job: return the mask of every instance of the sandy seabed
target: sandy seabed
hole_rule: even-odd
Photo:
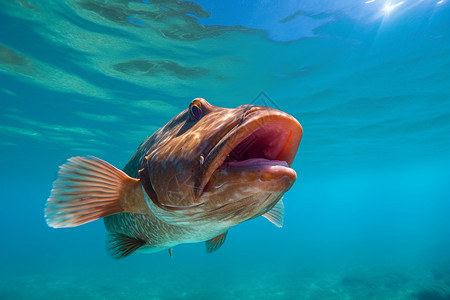
[[[126,269],[114,272],[110,269],[100,268],[96,271],[87,271],[73,267],[58,271],[44,270],[40,273],[10,274],[0,282],[0,299],[96,299],[260,299],[305,299],[309,300],[330,299],[394,299],[443,300],[450,299],[450,271],[422,270],[411,270],[374,272],[370,270],[347,270],[340,272],[304,272],[282,269],[278,271],[251,270],[247,269],[214,273],[214,269],[206,272],[193,271],[182,269],[160,274],[154,271],[138,270],[131,271]]]

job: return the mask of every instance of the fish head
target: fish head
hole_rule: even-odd
[[[192,101],[189,107],[174,118],[165,126],[158,130],[149,140],[150,145],[141,162],[140,177],[147,203],[155,215],[164,221],[172,224],[187,225],[221,221],[234,225],[261,215],[271,209],[296,180],[297,174],[291,167],[302,136],[302,127],[296,119],[287,113],[268,107],[252,105],[242,105],[236,108],[225,108],[213,106],[200,97]]]

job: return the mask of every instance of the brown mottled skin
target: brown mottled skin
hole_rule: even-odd
[[[296,178],[295,172],[289,167],[271,161],[268,165],[257,163],[253,165],[235,166],[223,164],[227,156],[243,139],[261,128],[255,136],[262,136],[261,141],[254,143],[252,152],[267,153],[273,161],[285,161],[290,167],[301,139],[302,131],[301,126],[292,116],[277,110],[261,106],[243,105],[236,108],[223,108],[212,106],[202,98],[197,98],[190,104],[200,106],[202,114],[198,121],[189,109],[183,111],[141,144],[137,151],[122,170],[129,176],[140,179],[140,184],[136,182],[130,185],[128,193],[131,209],[124,209],[130,212],[111,215],[104,218],[105,226],[109,233],[120,234],[145,241],[145,245],[138,249],[138,252],[153,252],[172,247],[181,243],[204,241],[218,236],[237,224],[264,214],[272,208],[292,185]],[[280,146],[271,146],[272,141],[280,141]]]

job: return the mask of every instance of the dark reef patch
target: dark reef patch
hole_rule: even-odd
[[[127,75],[140,76],[152,76],[165,75],[174,76],[180,79],[196,78],[200,78],[205,76],[209,73],[208,69],[197,67],[186,67],[179,64],[173,61],[167,60],[155,60],[157,61],[141,59],[143,60],[133,60],[121,63],[115,64],[113,67],[115,70],[123,73]]]
[[[416,299],[421,300],[450,300],[450,292],[440,287],[432,287],[434,288],[430,288],[422,290],[418,292],[414,295]]]
[[[29,59],[24,56],[24,55],[20,54],[12,49],[9,48],[0,44],[0,64],[19,65],[25,65],[29,63]]]
[[[159,33],[166,38],[183,41],[194,41],[219,36],[227,32],[236,31],[250,33],[265,32],[262,30],[253,29],[239,25],[232,26],[212,25],[204,25],[198,23],[199,18],[206,18],[210,17],[211,13],[204,10],[199,4],[189,1],[181,1],[173,0],[171,1],[153,1],[143,5],[137,6],[136,2],[132,7],[129,1],[118,1],[114,3],[106,3],[103,1],[81,1],[77,3],[77,7],[91,12],[121,26],[126,26],[145,27],[153,30]]]

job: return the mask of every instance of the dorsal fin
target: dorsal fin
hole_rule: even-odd
[[[283,199],[280,199],[271,210],[264,214],[262,216],[269,220],[271,222],[278,227],[282,227],[283,226],[284,218],[284,204],[282,200]]]
[[[144,240],[137,238],[131,237],[127,235],[123,234],[119,234],[108,234],[108,239],[107,241],[110,246],[108,250],[109,253],[113,258],[118,259],[126,257],[132,254],[146,243]]]
[[[145,213],[148,209],[145,202],[139,180],[130,177],[123,172],[106,162],[95,157],[73,157],[60,167],[57,178],[54,182],[51,194],[47,201],[45,211],[45,217],[48,225],[55,228],[68,227],[73,227],[81,225],[109,215],[125,212]]]
[[[207,253],[211,253],[217,250],[222,246],[225,241],[227,234],[228,231],[225,232],[207,241],[206,242],[206,249]]]

